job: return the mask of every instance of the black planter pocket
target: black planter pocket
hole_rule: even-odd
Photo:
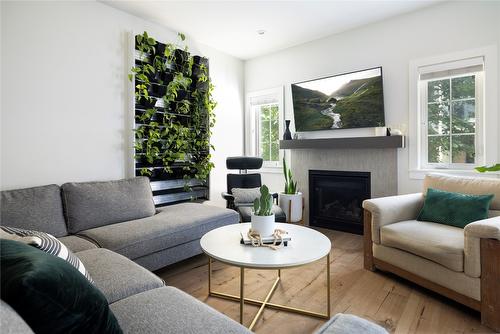
[[[176,115],[175,116],[175,121],[180,124],[184,126],[190,126],[191,122],[190,122],[191,120],[189,115],[182,114],[178,114]]]
[[[159,98],[164,96],[166,92],[166,85],[152,84],[148,87],[148,91],[149,95]]]
[[[198,65],[194,64],[192,68],[192,73],[191,77],[194,83],[195,82],[196,82],[199,77],[201,73],[200,67]]]
[[[175,101],[189,100],[189,92],[185,90],[181,90],[177,91],[177,98],[176,96]]]
[[[193,63],[197,65],[205,64],[203,65],[208,66],[208,58],[203,57],[196,55],[194,56],[193,57]]]
[[[189,53],[185,51],[180,49],[176,49],[174,53],[175,63],[180,66],[181,66],[186,62],[187,62],[189,57]]]
[[[151,108],[155,106],[157,99],[158,98],[152,97],[148,97],[141,96],[135,100],[137,104],[146,108]]]
[[[157,43],[155,46],[155,56],[164,57],[165,55],[165,53],[166,45],[162,43]]]
[[[204,92],[208,91],[209,86],[209,82],[208,81],[200,82],[198,81],[196,84],[196,89],[202,92]]]
[[[162,83],[162,84],[166,85],[173,80],[173,76],[171,73],[163,71],[157,71],[155,74],[154,81],[158,83]]]
[[[145,155],[146,154],[141,154],[136,157],[136,168],[155,167],[160,167],[164,164],[163,163],[161,159],[157,159],[152,162],[154,163],[150,163]]]

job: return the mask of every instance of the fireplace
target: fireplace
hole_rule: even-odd
[[[363,200],[371,198],[370,181],[370,172],[324,171],[326,170],[309,170],[309,225],[344,231],[359,234],[363,234],[363,209],[361,207]]]

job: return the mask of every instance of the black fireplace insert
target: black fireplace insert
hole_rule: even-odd
[[[363,213],[362,204],[363,200],[371,198],[370,179],[370,172],[364,172],[336,171],[314,170],[309,170],[309,225],[344,231],[359,234],[363,234]]]

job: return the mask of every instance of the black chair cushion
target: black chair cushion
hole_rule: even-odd
[[[261,186],[261,174],[227,174],[227,192],[231,194],[231,189],[236,188],[256,188]]]
[[[242,156],[238,157],[228,157],[226,160],[226,165],[227,169],[236,169],[240,170],[255,169],[259,169],[261,168],[263,163],[263,159],[259,157],[249,157]]]

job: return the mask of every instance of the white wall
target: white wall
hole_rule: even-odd
[[[408,124],[408,82],[409,64],[410,60],[491,45],[500,45],[500,2],[477,2],[447,2],[411,13],[287,49],[276,53],[247,61],[245,65],[245,90],[249,92],[278,86],[285,85],[285,102],[286,118],[293,120],[290,87],[290,83],[346,72],[378,66],[383,66],[386,124]],[[410,179],[408,169],[409,160],[408,148],[398,150],[398,193],[406,193],[420,191],[422,181]],[[314,136],[351,136],[374,135],[373,129],[359,129],[315,132]],[[282,174],[266,174],[263,182],[282,185]]]
[[[97,2],[1,2],[1,85],[1,188],[6,189],[72,181],[104,180],[122,178],[130,175],[132,123],[130,87],[127,77],[130,65],[131,35],[145,30],[160,41],[176,41],[176,32]],[[205,46],[189,42],[191,51],[210,57],[210,73],[216,88],[214,95],[219,105],[215,111],[217,120],[212,141],[216,148],[213,157],[216,166],[211,175],[211,198],[218,199],[225,188],[225,156],[243,154],[243,61]]]

